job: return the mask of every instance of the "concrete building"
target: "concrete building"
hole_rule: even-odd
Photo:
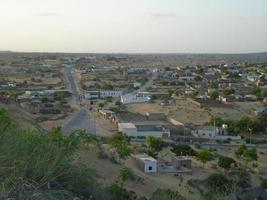
[[[192,76],[181,76],[180,78],[179,76],[179,81],[186,81],[186,82],[194,80],[194,77]]]
[[[138,165],[141,169],[142,170],[146,173],[156,173],[157,171],[157,160],[152,157],[147,155],[148,154],[138,154],[133,157],[135,158]]]
[[[180,156],[176,157],[173,161],[174,166],[176,166],[178,168],[184,168],[189,169],[193,168],[191,166],[192,161],[191,160],[188,156]]]
[[[121,103],[125,104],[138,103],[142,103],[149,102],[151,98],[147,95],[143,94],[128,94],[121,96]]]
[[[100,98],[110,97],[114,98],[119,97],[122,95],[122,91],[120,90],[103,90],[105,91],[100,91]]]
[[[267,107],[259,107],[254,110],[254,114],[257,116],[262,114],[266,114],[267,112]]]
[[[118,131],[124,133],[122,134],[127,134],[125,135],[129,136],[137,137],[137,130],[136,126],[132,123],[118,123]]]
[[[86,91],[84,95],[85,99],[94,99],[103,98],[110,97],[114,98],[119,97],[122,95],[122,91],[120,90],[103,90],[99,91]]]
[[[99,97],[99,91],[86,91],[84,94],[85,99],[98,99]]]
[[[218,128],[217,128],[213,126],[201,126],[199,127],[195,130],[193,132],[194,135],[198,137],[207,138],[215,138],[216,134],[217,136],[219,132]]]
[[[118,123],[118,130],[124,134],[125,134],[130,137],[144,137],[151,136],[161,138],[163,137],[166,138],[170,137],[170,130],[166,129],[165,128],[161,126],[149,125],[136,125],[132,123]]]
[[[220,128],[212,126],[201,126],[197,128],[195,129],[197,130],[192,131],[193,135],[197,137],[202,138],[213,140],[241,140],[241,137],[238,135],[229,135],[225,127],[228,126],[224,124],[224,127]]]
[[[133,85],[134,88],[140,88],[141,87],[141,83],[137,82],[134,82]]]

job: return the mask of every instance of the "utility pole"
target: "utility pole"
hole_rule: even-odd
[[[183,123],[183,127],[184,137],[184,142],[186,142],[185,133],[185,125]]]
[[[250,129],[249,127],[250,137],[250,145],[251,143],[252,130],[251,127]]]

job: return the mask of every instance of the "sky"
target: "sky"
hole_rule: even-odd
[[[0,0],[0,50],[5,50],[35,52],[42,52],[107,53],[242,53],[267,51],[267,0]]]

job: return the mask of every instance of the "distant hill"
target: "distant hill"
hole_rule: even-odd
[[[138,54],[116,53],[112,54],[96,53],[59,53],[53,52],[55,53],[43,52],[22,52],[4,51],[0,51],[0,55],[5,56],[5,55],[24,56],[45,56],[49,55],[62,56],[86,57],[91,56],[96,56],[100,59],[111,61],[106,58],[115,58],[112,60],[118,61],[123,65],[129,65],[136,66],[140,65],[145,66],[166,66],[189,65],[195,65],[199,64],[204,65],[212,65],[226,63],[242,63],[246,62],[251,63],[267,63],[267,52],[252,53],[228,54],[217,53],[211,54],[213,53],[207,54],[187,53],[159,54]]]

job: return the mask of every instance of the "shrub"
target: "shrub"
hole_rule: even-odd
[[[225,193],[223,194],[229,193],[232,189],[232,183],[225,175],[217,173],[210,175],[207,180],[207,184],[210,190],[216,192],[221,193]]]
[[[170,190],[171,189],[157,189],[152,195],[151,199],[149,200],[187,200],[184,197],[179,194],[179,192]]]
[[[236,162],[233,158],[232,158],[224,156],[221,156],[220,158],[219,156],[218,165],[219,166],[224,169],[229,170],[231,167],[232,166],[237,163]]]

